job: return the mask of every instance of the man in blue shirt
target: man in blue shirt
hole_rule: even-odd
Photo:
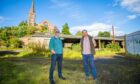
[[[56,63],[57,61],[58,63],[58,74],[59,78],[65,80],[66,78],[62,76],[62,67],[63,53],[63,48],[62,41],[59,36],[60,33],[58,29],[57,31],[56,29],[55,34],[51,39],[49,44],[49,48],[51,52],[51,64],[49,76],[50,82],[51,84],[55,84],[55,82],[53,76],[54,71]]]

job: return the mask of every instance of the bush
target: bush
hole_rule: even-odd
[[[10,45],[10,43],[8,39],[7,41],[3,41],[3,44],[2,45],[8,48]]]
[[[27,46],[28,48],[37,53],[46,51],[47,50],[44,44],[39,43],[41,42],[37,43],[31,42],[33,43],[29,43]]]
[[[81,52],[81,48],[79,42],[78,44],[74,44],[72,45],[72,49],[73,51],[77,51]]]
[[[64,52],[63,55],[64,59],[82,59],[81,52],[69,49],[70,48],[64,48]]]
[[[45,44],[41,44],[39,41],[39,43],[31,42],[33,43],[29,43],[24,49],[25,50],[18,55],[21,56],[32,56],[30,57],[35,56],[45,56],[49,57],[50,55],[50,51],[47,47],[46,49],[47,46]]]
[[[22,45],[21,41],[17,38],[11,38],[10,41],[10,47],[13,48],[18,48],[22,46]]]
[[[117,52],[120,51],[120,46],[116,43],[111,43],[107,45],[106,48],[112,51],[113,51]]]

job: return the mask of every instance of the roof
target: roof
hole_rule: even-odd
[[[70,35],[60,35],[60,38],[69,39],[81,39],[82,37],[83,36]],[[52,35],[48,33],[49,34],[43,33],[37,33],[31,36],[34,37],[45,37],[50,38],[54,35]],[[97,39],[104,40],[112,40],[112,37],[96,37],[98,36],[94,37],[95,40],[99,40]],[[124,40],[124,38],[122,37],[116,37],[113,39],[118,40]]]
[[[138,31],[125,35],[128,36],[139,35],[140,35],[140,31]]]

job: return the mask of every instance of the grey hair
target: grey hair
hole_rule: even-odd
[[[85,29],[81,31],[83,32],[81,33],[86,32],[88,31]]]

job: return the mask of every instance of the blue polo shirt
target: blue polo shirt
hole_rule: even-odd
[[[51,37],[49,44],[49,48],[50,50],[54,50],[56,54],[62,54],[63,50],[62,40],[58,37],[57,39],[54,35],[53,37]]]

